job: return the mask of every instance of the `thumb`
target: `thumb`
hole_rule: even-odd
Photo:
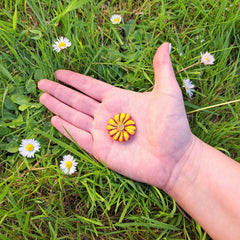
[[[166,42],[160,46],[155,54],[153,61],[153,65],[155,76],[155,81],[154,90],[158,91],[160,90],[168,93],[175,92],[180,90],[179,86],[176,80],[170,57],[170,53],[171,44]]]

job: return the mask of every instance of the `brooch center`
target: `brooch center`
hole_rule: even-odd
[[[125,127],[124,126],[122,123],[119,123],[118,126],[118,130],[122,131],[122,129],[123,131]]]

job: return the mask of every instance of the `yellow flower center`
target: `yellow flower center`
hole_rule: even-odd
[[[207,61],[209,61],[209,58],[206,58]]]
[[[67,161],[65,164],[65,165],[69,170],[72,166],[72,162],[71,161]]]
[[[120,18],[115,18],[114,21],[115,24],[119,22],[120,20]]]
[[[26,147],[27,152],[28,151],[32,151],[34,148],[32,144],[28,144]]]
[[[191,88],[189,87],[185,88],[188,90]]]
[[[124,130],[125,126],[124,128],[124,124],[120,123],[118,125],[118,130],[120,131]]]
[[[59,48],[61,49],[67,46],[66,45],[64,42],[60,42],[58,45]]]

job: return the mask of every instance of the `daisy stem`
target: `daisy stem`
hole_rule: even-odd
[[[191,65],[176,72],[175,74],[179,73],[192,67],[197,65],[198,64],[200,63],[198,62],[195,63]]]
[[[65,56],[67,61],[72,69],[76,72],[78,71],[74,68],[69,59],[67,56],[66,52],[64,51]]]
[[[39,164],[42,159],[39,159],[37,163],[35,163],[35,165],[30,169],[29,169],[21,175],[21,178],[29,172],[35,170],[36,170],[36,166]],[[45,169],[45,167],[43,168],[38,168],[38,170],[41,169]]]

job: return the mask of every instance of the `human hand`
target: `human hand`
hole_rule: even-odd
[[[155,75],[155,83],[154,88],[151,92],[139,93],[121,89],[90,77],[66,70],[56,70],[56,78],[62,82],[75,88],[76,90],[71,89],[58,83],[44,79],[39,82],[38,86],[40,90],[44,91],[40,98],[41,103],[56,115],[51,119],[52,125],[68,138],[70,134],[80,147],[87,151],[97,159],[102,161],[111,169],[132,179],[153,185],[167,191],[168,184],[174,168],[181,162],[185,161],[185,153],[192,144],[194,138],[189,127],[185,111],[181,90],[175,78],[169,54],[169,43],[164,43],[159,48],[154,57],[153,64]],[[109,120],[116,114],[121,112],[130,114],[136,123],[136,134],[129,141],[120,143],[114,140],[110,137],[106,128]]]

